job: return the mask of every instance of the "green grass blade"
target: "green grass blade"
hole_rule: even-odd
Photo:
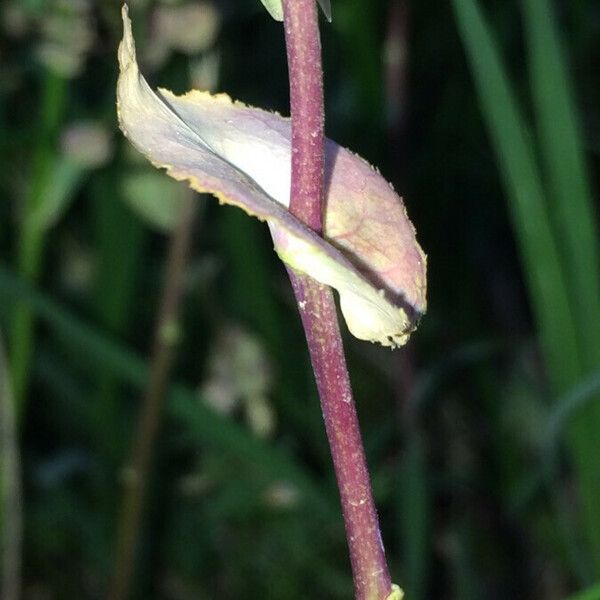
[[[2,337],[0,334],[0,596],[6,600],[18,600],[21,594],[22,532],[22,495],[20,457],[15,406],[8,367],[5,356]]]
[[[430,538],[432,501],[424,441],[421,433],[418,429],[408,434],[404,460],[400,470],[397,488],[398,497],[397,504],[403,562],[405,566],[404,587],[408,596],[414,600],[424,600],[427,596],[427,584],[430,567]]]
[[[461,36],[467,52],[485,121],[494,147],[509,202],[509,206],[524,266],[535,316],[543,349],[555,389],[563,391],[580,375],[581,368],[575,334],[575,325],[568,302],[567,286],[560,266],[559,253],[554,238],[541,180],[527,126],[510,85],[497,48],[478,5],[474,0],[452,0]]]
[[[67,89],[67,80],[49,70],[45,73],[40,114],[28,193],[25,199],[19,235],[18,254],[18,267],[22,276],[32,281],[36,281],[42,269],[45,240],[44,230],[38,227],[35,216],[48,196],[48,187],[51,183],[51,176],[56,160],[54,142],[66,107]],[[11,336],[10,359],[12,370],[13,394],[17,408],[18,421],[24,412],[29,380],[29,366],[34,345],[34,319],[26,307],[17,306],[13,318]]]
[[[116,336],[126,336],[134,310],[135,291],[139,282],[140,266],[143,262],[143,255],[149,233],[141,221],[125,204],[120,196],[119,180],[116,170],[111,169],[96,177],[91,186],[93,219],[97,256],[101,257],[95,270],[95,287],[93,297],[98,321],[105,330]],[[97,439],[99,443],[104,439],[104,432],[110,430],[111,425],[119,415],[119,386],[113,374],[108,370],[100,370],[97,375],[98,390],[94,401],[96,409]],[[117,465],[126,450],[113,440],[103,450]]]
[[[548,185],[548,197],[566,269],[566,275],[571,293],[573,312],[578,324],[583,361],[587,368],[597,368],[600,364],[600,264],[598,246],[598,232],[577,118],[577,114],[572,85],[568,78],[566,61],[559,44],[558,33],[551,4],[548,0],[526,0],[523,4],[528,48],[531,85],[540,142],[539,146]]]
[[[575,318],[575,305],[570,303],[571,296],[563,269],[569,268],[556,240],[550,214],[526,121],[521,112],[504,68],[494,39],[475,0],[453,0],[458,25],[469,59],[484,116],[495,151],[506,190],[528,282],[529,293],[554,393],[563,393],[578,381],[585,373],[584,356],[589,351],[579,344],[578,325],[582,322]],[[596,558],[596,569],[600,574],[600,506],[597,500],[600,496],[600,472],[596,458],[598,450],[597,434],[600,424],[592,405],[589,410],[580,412],[574,419],[569,431],[569,440],[581,494],[582,516],[587,538],[591,544],[591,556]]]

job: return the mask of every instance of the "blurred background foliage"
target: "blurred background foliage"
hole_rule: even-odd
[[[117,549],[127,518],[122,496],[137,480],[129,456],[145,430],[153,452],[138,542],[128,584],[133,598],[197,599],[208,598],[350,598],[352,586],[336,487],[300,325],[283,269],[273,253],[266,228],[236,210],[188,192],[147,165],[118,134],[115,112],[116,50],[121,33],[119,1],[106,0],[3,0],[0,11],[0,406],[2,598],[35,600],[105,598],[124,559]],[[600,5],[593,0],[461,0],[421,3],[408,0],[333,0],[333,23],[322,25],[328,135],[373,162],[401,193],[429,260],[429,311],[407,347],[394,353],[347,337],[347,350],[391,571],[411,599],[561,599],[579,591],[582,599],[600,599],[600,481],[600,307],[597,218],[600,147]],[[247,103],[287,113],[288,99],[283,31],[256,0],[130,0],[141,61],[149,82],[181,92],[193,87],[223,91]],[[166,258],[183,230],[192,238],[180,264],[182,304],[154,334],[172,263]],[[158,371],[156,358],[166,346],[173,351],[164,413],[145,388]],[[141,425],[154,401],[156,437]]]

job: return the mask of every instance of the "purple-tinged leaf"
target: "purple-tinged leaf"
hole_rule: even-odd
[[[339,291],[341,308],[349,328],[356,337],[394,347],[405,343],[426,307],[426,261],[401,200],[380,174],[362,159],[331,141],[326,142],[324,237],[320,237],[288,212],[290,188],[290,121],[276,114],[234,102],[227,95],[193,91],[179,97],[164,89],[153,92],[139,72],[128,13],[123,7],[124,36],[119,49],[120,74],[117,93],[119,121],[124,134],[155,166],[165,168],[170,176],[178,180],[187,180],[194,190],[214,194],[221,202],[238,206],[269,225],[278,255],[286,264]]]

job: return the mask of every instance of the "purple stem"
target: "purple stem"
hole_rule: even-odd
[[[317,385],[340,494],[357,600],[384,600],[392,593],[391,581],[386,561],[355,407],[346,364],[333,295],[330,289],[303,275],[288,269],[304,328]],[[320,40],[316,0],[283,0],[285,33],[288,58],[292,128],[292,167],[290,212],[318,232],[322,231],[321,205],[324,165],[324,111]]]
[[[290,86],[290,101],[292,128],[292,165],[290,211],[312,229],[320,233],[322,229],[322,204],[324,165],[324,117],[323,78],[321,62],[321,50],[317,9],[315,0],[285,0],[283,4],[284,10],[284,23]]]

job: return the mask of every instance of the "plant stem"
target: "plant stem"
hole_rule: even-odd
[[[283,4],[284,10],[284,22],[290,86],[290,107],[292,126],[292,165],[290,211],[316,232],[322,232],[322,205],[324,165],[324,113],[323,80],[321,61],[321,50],[317,10],[315,0],[285,0]]]
[[[290,272],[291,279],[304,327],[320,399],[340,495],[353,573],[356,600],[383,600],[391,594],[391,581],[385,557],[357,415],[347,369],[332,291],[305,276]]]
[[[130,462],[129,474],[123,500],[117,535],[117,553],[113,580],[108,596],[109,600],[124,600],[128,598],[135,564],[136,547],[138,542],[143,513],[144,498],[150,473],[154,448],[158,436],[166,391],[174,359],[177,340],[177,326],[182,289],[182,280],[191,242],[192,227],[197,202],[189,192],[178,223],[171,236],[161,304],[155,332],[149,379],[141,405],[141,409]]]
[[[339,489],[349,548],[357,600],[383,600],[393,592],[385,558],[358,421],[346,365],[333,295],[330,289],[301,274],[288,269],[302,319],[320,399]],[[324,156],[324,110],[321,53],[316,0],[284,0],[284,22],[289,72],[292,127],[292,166],[290,212],[318,232],[322,232],[321,201],[323,190]]]

